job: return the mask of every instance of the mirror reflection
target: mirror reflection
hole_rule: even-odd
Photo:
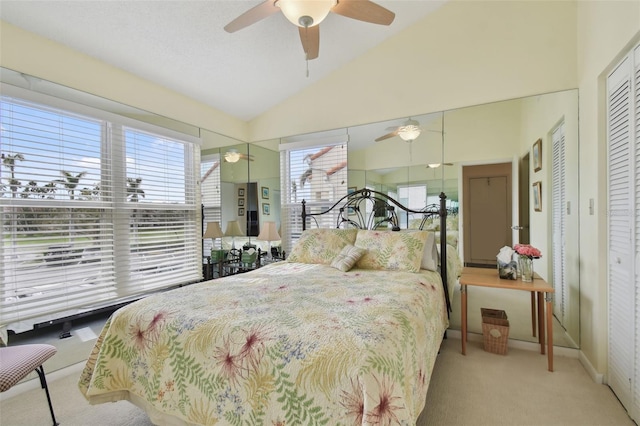
[[[303,139],[348,134],[348,161],[347,184],[349,189],[370,188],[387,193],[410,207],[434,203],[441,191],[447,195],[450,209],[459,213],[459,220],[449,220],[451,243],[464,261],[465,239],[470,235],[464,224],[464,195],[462,177],[464,168],[482,164],[509,163],[513,165],[513,225],[525,225],[530,234],[513,232],[512,243],[526,240],[542,250],[544,256],[534,262],[535,271],[555,286],[554,315],[556,319],[555,345],[579,347],[578,201],[578,130],[577,89],[417,116],[304,135]],[[279,233],[281,227],[280,158],[277,140],[249,144],[197,127],[8,70],[2,68],[1,77],[3,82],[81,103],[199,137],[207,147],[220,147],[201,150],[203,223],[218,222],[222,236],[203,240],[205,256],[213,248],[240,246],[249,243],[265,248],[278,245],[280,241],[260,239],[262,229],[273,228]],[[530,326],[530,308],[528,296],[496,291],[480,294],[480,289],[469,295],[469,331],[481,334],[480,307],[507,310],[511,325],[510,338],[535,341]],[[553,171],[557,164],[554,157],[554,130],[562,127],[565,146],[564,181],[556,182]],[[460,329],[459,297],[453,297],[452,329]],[[534,142],[541,139],[541,169],[535,166],[531,159]],[[531,187],[541,182],[541,211],[535,209]],[[551,190],[562,187],[565,199],[561,205],[554,204]],[[564,244],[559,244],[554,238],[554,229],[560,224],[565,232]],[[226,231],[232,221],[237,223],[239,231]],[[562,269],[557,265],[559,253],[564,256]],[[291,137],[281,142],[295,141],[301,137]],[[555,220],[561,210],[561,223]]]
[[[448,221],[448,241],[464,262],[464,244],[470,233],[463,228],[463,168],[477,165],[507,163],[512,171],[512,216],[507,227],[518,226],[522,215],[527,217],[530,241],[526,241],[518,232],[514,232],[509,244],[529,242],[543,251],[543,257],[535,261],[535,271],[551,284],[556,280],[554,339],[555,345],[579,348],[579,322],[578,223],[577,208],[577,192],[578,169],[577,110],[578,106],[577,89],[417,116],[305,135],[306,139],[320,138],[345,131],[348,135],[348,185],[350,189],[370,188],[387,193],[409,207],[418,208],[436,201],[441,191],[446,193],[450,210],[456,212]],[[531,306],[528,292],[506,292],[475,288],[469,298],[469,331],[482,334],[480,307],[506,310],[511,321],[510,338],[536,342],[531,326]],[[563,160],[564,180],[557,183],[552,172],[553,156],[553,131],[563,125],[566,156]],[[531,185],[538,181],[548,190],[540,195],[547,208],[540,212],[531,205],[519,203],[519,198],[528,201],[533,197]],[[570,238],[562,248],[554,242],[552,217],[563,217],[563,227]],[[528,161],[534,142],[542,138],[545,147],[542,151],[544,167],[539,171]],[[459,293],[455,293],[450,328],[460,329],[460,308]],[[565,205],[552,206],[550,191],[555,187],[563,187],[566,195]],[[399,135],[403,127],[414,123],[420,128],[420,133],[406,140]],[[563,266],[551,262],[562,249],[565,257]],[[500,247],[491,247],[492,253],[498,254]],[[521,174],[518,169],[520,163],[523,169]]]

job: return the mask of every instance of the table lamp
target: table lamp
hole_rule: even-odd
[[[216,222],[208,222],[206,228],[205,235],[204,233],[203,238],[212,238],[212,248],[215,247],[215,239],[225,237],[221,230],[219,222],[215,221]]]
[[[244,235],[237,220],[228,221],[224,236],[231,236],[232,238],[232,249],[235,250],[235,237],[238,236],[244,236]]]
[[[266,221],[262,223],[262,228],[257,238],[259,240],[268,241],[269,247],[267,257],[268,259],[272,259],[271,246],[271,241],[277,241],[281,240],[276,227],[276,223],[273,221]]]

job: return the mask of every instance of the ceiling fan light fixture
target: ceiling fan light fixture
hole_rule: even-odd
[[[240,157],[240,153],[234,150],[230,150],[225,153],[224,157],[227,162],[234,163],[239,161]]]
[[[403,126],[399,129],[398,134],[403,140],[409,142],[415,140],[421,133],[421,129],[417,125],[412,124]]]
[[[276,5],[280,8],[287,19],[295,25],[304,28],[320,24],[326,17],[337,2],[336,0],[277,0]]]
[[[428,166],[428,168],[437,168],[441,166],[441,163],[430,163],[426,166]]]

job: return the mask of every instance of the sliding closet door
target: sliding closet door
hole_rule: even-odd
[[[553,233],[552,242],[553,268],[553,283],[555,291],[554,300],[554,314],[564,328],[567,316],[567,308],[570,295],[568,287],[566,261],[566,217],[569,208],[566,204],[565,147],[565,125],[562,121],[552,132],[552,222]]]
[[[609,293],[609,360],[608,383],[634,420],[640,420],[640,314],[640,299],[638,294],[640,266],[636,264],[640,257],[640,141],[638,130],[640,123],[640,87],[640,46],[637,46],[609,76],[607,82],[607,132],[609,169],[608,186],[609,257],[608,261]]]

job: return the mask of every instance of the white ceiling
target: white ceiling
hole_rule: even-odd
[[[69,47],[148,80],[197,100],[242,120],[250,120],[310,85],[419,20],[441,5],[445,0],[413,0],[375,1],[396,14],[394,22],[389,27],[361,22],[331,13],[320,25],[320,57],[309,62],[309,77],[305,76],[307,67],[296,27],[279,13],[233,34],[224,31],[223,27],[233,19],[260,2],[252,0],[196,0],[180,1],[172,0],[150,1],[142,0],[28,1],[0,0],[0,19]]]

